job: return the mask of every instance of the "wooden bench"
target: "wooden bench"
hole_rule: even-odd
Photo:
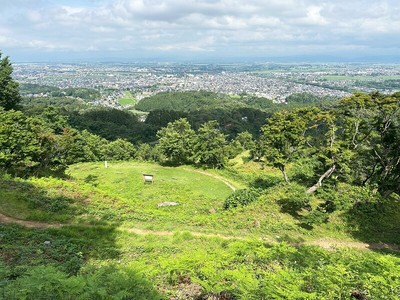
[[[153,185],[154,181],[154,175],[147,174],[143,174],[143,177],[144,183],[152,183]]]

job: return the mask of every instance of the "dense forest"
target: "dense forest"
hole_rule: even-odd
[[[295,219],[301,230],[315,230],[338,218],[356,226],[364,227],[358,237],[363,240],[399,244],[400,158],[400,92],[389,95],[376,92],[369,94],[357,92],[341,99],[331,99],[305,94],[295,94],[287,98],[286,104],[244,95],[238,98],[206,92],[162,93],[140,101],[135,108],[149,113],[145,122],[141,122],[134,113],[124,110],[90,107],[83,103],[99,96],[98,92],[87,89],[64,90],[50,87],[19,85],[12,79],[12,67],[8,57],[0,58],[0,166],[1,174],[0,187],[5,190],[11,181],[22,196],[33,188],[22,186],[23,180],[51,178],[67,179],[69,166],[84,162],[115,161],[153,162],[166,167],[190,166],[202,170],[214,170],[243,182],[246,186],[235,191],[225,199],[221,209],[224,214],[238,214],[261,199],[272,199],[281,213]],[[341,295],[361,299],[388,299],[399,291],[395,263],[398,253],[393,251],[393,258],[382,256],[377,263],[374,254],[362,254],[359,261],[355,255],[336,252],[331,255],[311,248],[291,248],[286,244],[264,248],[259,241],[246,244],[240,240],[235,245],[225,244],[236,256],[226,258],[236,265],[240,255],[242,274],[249,274],[249,267],[258,274],[256,286],[244,275],[238,285],[218,290],[219,298],[197,298],[197,299],[342,299]],[[109,289],[100,299],[107,299],[107,293],[115,295],[121,290],[120,299],[163,299],[159,292],[148,287],[148,282],[138,278],[129,268],[111,265],[78,273],[85,257],[71,254],[87,247],[71,231],[66,243],[66,262],[59,268],[55,254],[48,255],[53,260],[48,269],[37,267],[34,262],[27,262],[22,258],[0,255],[0,294],[14,295],[12,299],[37,299],[41,286],[46,293],[72,294],[57,299],[96,299],[94,291],[104,285]],[[350,264],[362,279],[350,278],[358,284],[343,283],[347,290],[329,294],[326,289],[335,290],[351,272],[347,268],[341,275],[337,268],[346,268]],[[234,161],[240,158],[264,175],[257,178],[233,168]],[[189,281],[182,272],[191,266],[185,266],[180,269],[169,269],[170,285]],[[69,201],[58,200],[59,208],[50,203],[40,205],[61,213]],[[26,95],[33,89],[47,95],[47,100],[30,98]],[[30,281],[38,283],[37,289],[31,289],[32,293],[22,291],[21,286]],[[233,270],[217,280],[230,282],[229,276],[236,277]],[[191,271],[202,284],[206,286],[205,276]],[[15,230],[16,236],[29,236],[27,229]],[[86,177],[86,183],[92,184],[98,177]],[[271,283],[285,287],[283,292],[273,288]],[[130,288],[127,277],[135,283],[136,289]],[[377,286],[381,284],[387,289],[376,292]],[[271,261],[264,270],[263,261]],[[82,99],[79,105],[75,105],[76,98]],[[21,260],[24,267],[15,268]],[[53,281],[53,289],[45,281]],[[273,177],[264,170],[272,170]],[[89,193],[100,193],[94,189]]]

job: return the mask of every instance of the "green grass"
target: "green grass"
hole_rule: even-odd
[[[129,228],[133,227],[150,230],[178,232],[189,231],[277,241],[295,239],[305,241],[326,238],[354,241],[360,240],[370,242],[396,242],[400,213],[396,208],[396,201],[387,206],[387,211],[380,216],[375,213],[369,214],[338,211],[329,215],[329,222],[319,224],[313,228],[307,228],[302,225],[302,215],[307,215],[307,211],[294,215],[282,211],[279,201],[287,196],[287,191],[282,182],[282,176],[279,171],[253,162],[245,162],[246,158],[242,157],[233,161],[230,168],[222,170],[199,170],[188,166],[178,167],[164,167],[154,163],[134,162],[109,162],[109,168],[105,169],[103,163],[87,163],[72,165],[68,171],[72,179],[66,180],[51,178],[33,178],[26,180],[0,180],[0,212],[13,217],[42,222],[80,224],[116,224]],[[248,186],[265,189],[260,198],[247,206],[234,209],[224,210],[223,206],[225,199],[234,192],[228,184],[240,190]],[[155,175],[155,184],[143,184],[143,173]],[[162,202],[178,202],[178,206],[158,207]],[[312,197],[311,203],[314,208],[322,201],[317,197]]]
[[[277,201],[286,197],[286,190],[279,171],[247,160],[245,155],[231,161],[231,166],[224,170],[200,170],[189,166],[167,167],[152,163],[136,162],[109,162],[109,168],[104,168],[104,163],[84,163],[73,165],[68,169],[69,179],[44,178],[16,179],[0,177],[0,212],[13,217],[50,223],[58,222],[70,224],[61,228],[43,229],[29,229],[14,225],[0,224],[0,295],[7,295],[8,299],[24,298],[22,293],[28,293],[24,286],[34,283],[50,296],[57,290],[70,295],[86,295],[87,299],[104,299],[97,292],[113,295],[121,291],[137,299],[178,299],[196,284],[201,286],[203,295],[226,292],[237,299],[347,299],[352,291],[367,291],[372,299],[395,299],[399,291],[400,258],[398,252],[361,250],[347,248],[328,251],[315,246],[294,245],[314,240],[330,238],[337,241],[374,241],[380,237],[392,242],[398,235],[395,230],[400,216],[394,201],[381,217],[373,213],[350,217],[343,212],[335,212],[329,216],[329,221],[309,229],[302,227],[299,218],[283,211]],[[222,210],[223,201],[233,192],[225,181],[237,188],[260,185],[265,187],[262,196],[247,206],[229,210]],[[155,184],[143,184],[142,173],[155,175]],[[178,206],[158,208],[157,204],[170,201],[179,202]],[[39,297],[33,288],[29,290],[31,299]],[[45,246],[43,241],[51,241],[51,246]],[[313,201],[313,206],[318,204],[317,196]],[[131,282],[138,283],[133,289]],[[45,281],[52,281],[48,287]]]
[[[369,76],[355,76],[337,75],[331,75],[327,76],[324,76],[321,78],[332,81],[352,80],[366,81],[381,80],[400,80],[400,75],[389,75]]]
[[[11,299],[20,299],[9,296],[23,294],[23,285],[34,282],[45,288],[47,279],[51,281],[52,285],[47,292],[51,300],[56,290],[65,289],[64,294],[67,300],[68,293],[77,293],[83,291],[94,293],[90,288],[100,289],[106,285],[109,293],[117,293],[110,284],[114,282],[119,290],[128,290],[133,293],[143,289],[141,298],[137,295],[134,299],[172,299],[192,286],[190,282],[201,285],[203,294],[218,294],[224,291],[237,299],[347,299],[352,291],[366,291],[373,299],[395,299],[399,291],[400,257],[389,253],[362,252],[350,249],[336,250],[331,252],[311,246],[294,247],[284,243],[273,245],[260,241],[227,240],[216,238],[196,237],[188,233],[177,233],[172,236],[138,235],[115,227],[102,227],[90,228],[78,226],[47,230],[31,230],[12,225],[0,225],[2,240],[2,250],[0,254],[0,261],[7,263],[0,273],[0,289],[5,286],[3,293]],[[131,291],[128,285],[119,286],[129,278],[130,283],[140,280],[140,284]],[[68,280],[55,272],[51,266],[70,276]],[[9,281],[4,281],[4,273],[15,278]],[[52,242],[50,246],[43,246],[44,239]],[[103,270],[107,271],[113,278],[106,277]],[[30,292],[38,298],[33,287]],[[87,299],[100,299],[98,295]],[[46,266],[39,270],[36,266]]]
[[[134,114],[139,115],[148,115],[148,113],[146,112],[141,111],[134,109],[130,109],[128,110]]]
[[[80,164],[72,166],[69,170],[71,176],[79,180],[85,181],[89,178],[95,178],[96,189],[114,198],[118,198],[120,203],[132,213],[125,220],[136,226],[161,230],[184,230],[188,228],[196,228],[200,230],[207,230],[207,220],[211,214],[210,211],[216,211],[221,210],[225,198],[231,194],[233,190],[222,181],[201,173],[195,169],[187,167],[162,167],[156,164],[133,162],[109,163],[109,168],[105,169],[102,163],[92,164]],[[144,184],[142,174],[153,174],[155,179],[154,184]],[[157,207],[162,202],[176,202],[180,204],[172,207]]]
[[[118,100],[119,104],[122,105],[135,105],[137,103],[137,99],[135,99],[131,92],[127,91],[125,91],[123,97]]]

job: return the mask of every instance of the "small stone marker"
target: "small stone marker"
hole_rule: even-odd
[[[176,202],[162,202],[164,203],[160,203],[156,206],[160,207],[171,206],[176,206],[180,204]]]
[[[105,168],[108,168],[108,162],[106,161],[104,161],[104,164]]]
[[[51,245],[51,241],[45,241],[44,244],[46,246],[50,246]]]

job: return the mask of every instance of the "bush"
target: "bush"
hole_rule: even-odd
[[[303,217],[303,224],[305,224],[309,226],[319,225],[327,222],[329,216],[329,214],[318,208],[315,210],[314,210],[307,215]]]
[[[227,198],[224,202],[223,207],[224,209],[228,209],[240,206],[246,206],[257,199],[260,195],[260,191],[257,189],[252,188],[248,189],[243,189],[235,191],[234,193],[227,197]]]
[[[362,206],[366,203],[373,203],[380,202],[381,199],[378,193],[374,191],[373,187],[366,186],[364,187],[354,186],[344,183],[340,183],[335,187],[327,185],[323,188],[317,191],[317,196],[325,201],[324,207],[326,211],[331,212],[339,210],[340,211],[347,211],[351,209],[355,206]]]
[[[309,196],[306,193],[306,192],[305,188],[297,184],[293,183],[289,186],[287,186],[286,190],[285,197],[278,201],[284,211],[286,211],[290,213],[296,213],[302,209],[305,209],[310,210],[311,208]]]
[[[24,275],[15,280],[8,281],[1,292],[6,299],[61,299],[133,299],[161,299],[163,298],[154,288],[150,282],[143,278],[134,268],[123,267],[105,266],[95,269],[87,270],[75,276],[70,276],[52,266],[39,266],[30,268]]]

